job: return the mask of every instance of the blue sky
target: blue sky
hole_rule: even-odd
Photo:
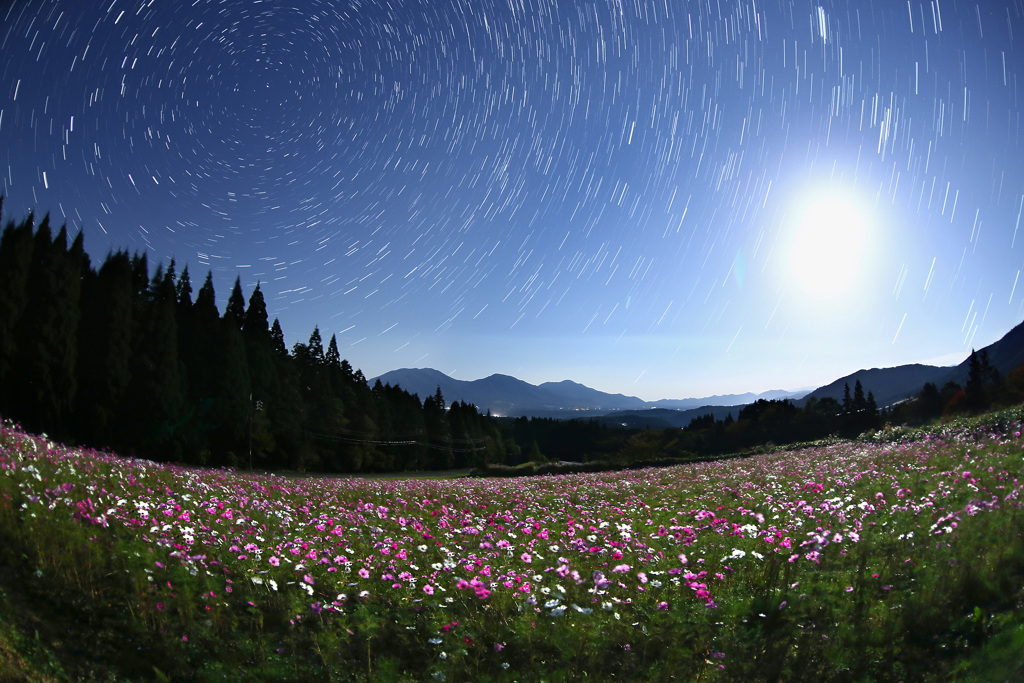
[[[197,284],[212,269],[221,302],[238,276],[248,293],[259,282],[290,343],[305,340],[316,324],[367,377],[402,367],[432,367],[464,380],[505,372],[534,383],[567,379],[648,399],[818,386],[857,369],[923,361],[956,362],[1024,320],[1024,234],[1018,235],[1024,191],[1020,88],[1024,8],[1012,2],[618,2],[326,2],[126,0],[19,0],[0,12],[0,171],[6,221],[36,209],[83,231],[93,261],[122,246],[187,266]]]

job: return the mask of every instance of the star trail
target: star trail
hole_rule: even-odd
[[[533,382],[571,378],[599,389],[651,399],[816,386],[860,368],[915,362],[955,363],[1024,320],[1024,233],[1024,171],[1019,84],[1023,64],[1024,2],[929,0],[846,2],[627,0],[455,0],[407,1],[145,0],[18,0],[0,6],[0,170],[6,220],[46,212],[84,234],[94,262],[122,246],[189,267],[195,283],[212,270],[222,307],[237,275],[248,294],[258,281],[290,344],[306,339],[316,324],[368,378],[399,367],[432,367],[465,380],[503,372]]]

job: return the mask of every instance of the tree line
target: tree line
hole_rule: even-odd
[[[966,385],[949,380],[940,389],[935,383],[926,383],[915,396],[880,409],[871,391],[866,392],[858,379],[852,390],[847,382],[841,401],[831,397],[812,397],[801,407],[790,400],[760,400],[740,408],[735,419],[730,412],[723,420],[710,414],[694,418],[685,429],[645,430],[634,433],[617,448],[614,456],[620,464],[674,460],[695,460],[711,456],[735,453],[772,443],[779,445],[812,441],[831,436],[853,438],[889,424],[920,424],[933,420],[978,413],[1024,402],[1024,365],[1018,367],[1005,378],[991,365],[984,350],[979,353],[972,350],[969,360]]]
[[[363,374],[340,356],[334,334],[325,346],[319,328],[289,350],[278,319],[271,321],[258,282],[247,300],[237,277],[222,315],[217,308],[212,272],[195,292],[187,265],[179,275],[174,259],[152,272],[146,253],[110,252],[98,268],[93,268],[80,232],[71,240],[65,224],[54,237],[48,215],[39,224],[31,214],[17,224],[9,220],[0,238],[0,413],[33,431],[45,432],[64,441],[183,464],[331,472],[398,471],[564,461],[603,462],[609,466],[695,459],[740,451],[771,442],[779,445],[834,435],[853,436],[889,423],[912,423],[1024,401],[1024,365],[1003,377],[989,363],[985,352],[971,354],[967,384],[925,385],[917,396],[881,410],[859,381],[845,388],[843,399],[811,398],[802,408],[787,400],[757,401],[718,421],[711,415],[695,418],[686,429],[644,430],[611,428],[596,421],[541,418],[496,419],[459,400],[448,406],[439,390],[424,399],[378,380],[371,388]]]
[[[940,387],[934,382],[926,383],[918,394],[891,407],[886,413],[890,421],[900,423],[914,423],[942,417],[951,417],[956,415],[980,413],[990,409],[1006,407],[1024,402],[1024,365],[1020,365],[1004,376],[990,362],[986,350],[978,352],[973,349],[967,363],[968,371],[966,382],[963,386],[953,381],[947,381]]]
[[[340,356],[334,334],[325,345],[318,328],[289,351],[278,319],[270,321],[259,283],[246,299],[237,278],[223,314],[218,311],[211,272],[195,293],[187,266],[178,274],[175,262],[157,265],[152,275],[146,253],[112,252],[94,269],[79,232],[70,243],[66,224],[54,236],[48,215],[37,225],[32,214],[17,224],[9,220],[0,239],[0,413],[34,431],[43,431],[63,440],[158,460],[185,464],[347,472],[446,469],[506,460],[505,436],[499,424],[467,403],[447,405],[440,391],[423,399],[378,381],[370,388],[363,374]]]

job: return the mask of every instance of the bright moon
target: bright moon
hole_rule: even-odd
[[[808,206],[801,219],[790,255],[791,273],[806,293],[822,296],[832,296],[848,291],[857,278],[864,249],[867,231],[865,220],[858,209],[848,200],[833,196],[816,200]]]

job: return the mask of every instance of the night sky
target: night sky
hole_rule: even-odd
[[[258,281],[290,344],[306,340],[316,324],[367,377],[402,367],[432,367],[463,380],[504,372],[534,383],[572,379],[602,390],[653,399],[819,386],[857,369],[913,362],[955,363],[1024,320],[1023,151],[1020,88],[1024,72],[1024,1],[882,0],[869,1],[599,0],[260,1],[256,0],[8,0],[0,3],[0,160],[5,221],[36,211],[82,231],[95,266],[112,249],[147,250],[151,259],[188,264],[195,288],[212,268],[221,310],[237,275],[248,295]]]

